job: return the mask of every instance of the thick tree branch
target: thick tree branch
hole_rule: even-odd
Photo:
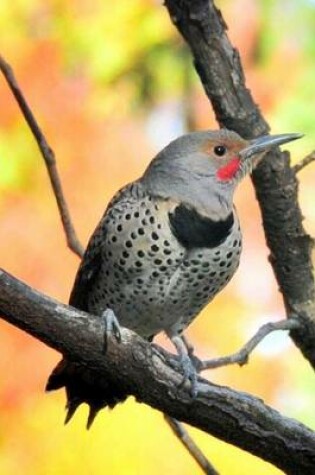
[[[270,260],[283,296],[288,316],[296,316],[302,320],[302,327],[289,333],[311,365],[315,368],[315,293],[311,259],[312,239],[306,234],[302,224],[302,215],[298,203],[298,185],[295,173],[290,166],[289,153],[272,150],[261,162],[253,174],[253,181],[261,210],[267,243],[271,252]],[[245,79],[238,52],[232,46],[226,34],[226,26],[220,12],[216,8],[212,0],[166,0],[165,3],[173,22],[187,42],[192,51],[196,68],[220,125],[234,130],[247,139],[268,133],[269,128],[245,84]]]
[[[289,474],[311,474],[315,464],[315,436],[313,432],[298,422],[282,416],[255,397],[212,384],[203,379],[198,380],[198,397],[192,399],[188,388],[178,389],[183,376],[170,367],[175,364],[176,358],[150,344],[131,331],[122,329],[122,343],[117,343],[116,338],[110,338],[105,358],[103,351],[103,338],[104,330],[101,319],[62,304],[34,290],[3,271],[0,271],[0,312],[8,322],[26,331],[74,361],[80,362],[85,368],[86,372],[96,375],[100,383],[109,375],[112,380],[117,382],[128,394],[133,394],[138,400],[164,412],[170,416],[183,421],[250,452],[272,463]]]

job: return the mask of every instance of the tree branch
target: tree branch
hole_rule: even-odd
[[[288,474],[311,474],[315,464],[315,434],[305,426],[291,419],[284,417],[255,397],[212,384],[201,378],[198,379],[198,397],[192,400],[188,387],[178,388],[183,376],[171,368],[177,362],[176,358],[161,350],[127,329],[122,329],[122,342],[118,344],[115,338],[109,338],[106,359],[103,352],[103,338],[104,330],[101,319],[60,303],[34,290],[3,271],[0,271],[0,312],[7,321],[31,334],[53,348],[83,365],[87,373],[91,373],[102,385],[108,375],[129,394],[133,394],[137,399],[177,419],[188,423],[260,457],[277,466]]]
[[[294,166],[292,168],[295,174],[296,174],[299,172],[311,163],[315,161],[315,151],[313,151],[298,163]]]
[[[295,172],[290,166],[289,153],[272,150],[260,163],[252,177],[261,210],[267,243],[271,252],[270,258],[284,301],[288,316],[295,316],[301,320],[301,327],[289,333],[311,365],[315,368],[315,290],[311,259],[312,239],[306,233],[302,224],[302,216],[297,197],[298,185]],[[232,47],[226,34],[226,26],[220,12],[216,9],[213,0],[166,0],[165,4],[173,22],[192,50],[195,66],[220,125],[234,130],[247,139],[268,133],[269,127],[246,86],[245,79],[238,51]]]
[[[197,366],[199,372],[232,364],[238,364],[241,366],[247,363],[249,356],[256,347],[266,336],[275,331],[283,330],[281,331],[289,330],[300,329],[302,323],[297,319],[289,318],[291,319],[283,320],[276,322],[270,322],[262,325],[254,335],[240,350],[233,354],[208,360],[200,361],[196,357]]]
[[[164,415],[165,420],[171,428],[173,432],[197,463],[206,475],[219,475],[219,474],[206,458],[199,448],[190,437],[188,433],[180,422],[175,419],[165,414]]]
[[[34,137],[37,143],[45,163],[56,200],[66,237],[68,246],[72,251],[80,257],[82,257],[84,250],[77,237],[66,202],[58,172],[54,153],[52,149],[49,145],[36,120],[17,82],[12,69],[0,54],[0,68],[15,98],[26,121],[31,130]]]

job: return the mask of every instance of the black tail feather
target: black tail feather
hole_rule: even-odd
[[[67,414],[66,415],[64,422],[65,425],[68,424],[68,423],[72,418],[77,409],[82,402],[83,401],[81,401],[77,399],[72,399],[74,400],[69,400],[66,405]]]
[[[100,409],[101,408],[97,408],[90,406],[89,409],[89,413],[87,422],[86,427],[87,430],[89,430],[93,423]]]
[[[66,360],[62,359],[57,365],[54,369],[49,377],[47,382],[46,384],[45,391],[50,391],[59,389],[65,386],[66,386],[68,370],[67,372],[67,364]]]
[[[86,369],[76,363],[67,361],[63,359],[58,364],[51,374],[46,385],[46,391],[56,390],[65,387],[67,399],[65,425],[71,420],[78,407],[83,403],[89,404],[89,414],[87,422],[87,429],[90,428],[96,416],[101,409],[107,407],[113,408],[116,404],[125,400],[127,396],[125,392],[110,380],[102,381],[102,385],[98,384],[98,377],[93,378],[90,371],[87,373]]]

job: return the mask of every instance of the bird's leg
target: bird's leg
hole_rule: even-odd
[[[117,318],[114,313],[112,309],[108,308],[102,313],[102,318],[104,322],[104,352],[106,352],[108,342],[108,338],[111,334],[112,335],[116,338],[117,342],[121,342],[121,328]]]
[[[188,355],[191,361],[197,372],[198,373],[200,372],[202,367],[203,367],[203,362],[195,355],[194,351],[194,347],[184,334],[183,333],[180,337],[182,340],[187,350]]]
[[[187,350],[188,355],[191,359],[192,356],[194,356],[194,347],[183,333],[181,336],[181,338]]]
[[[191,393],[192,397],[197,397],[197,373],[193,363],[189,355],[188,350],[185,343],[180,335],[169,336],[176,349],[178,354],[183,371],[183,379],[180,385],[182,386],[188,379],[191,384]]]

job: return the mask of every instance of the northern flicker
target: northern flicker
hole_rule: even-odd
[[[141,178],[127,185],[114,196],[90,240],[78,271],[70,298],[70,305],[99,316],[105,315],[109,327],[119,330],[118,324],[133,330],[143,337],[151,341],[155,335],[163,331],[173,342],[182,363],[185,375],[194,385],[195,373],[182,333],[197,315],[230,280],[238,267],[242,241],[238,217],[233,202],[234,191],[244,176],[251,171],[268,149],[299,138],[301,134],[287,134],[261,137],[250,141],[245,140],[233,131],[221,130],[190,133],[174,140],[153,159]],[[46,389],[51,390],[65,386],[67,395],[67,422],[81,403],[85,402],[90,405],[89,427],[99,409],[106,406],[112,407],[126,398],[125,394],[109,380],[107,388],[99,388],[96,381],[87,380],[79,364],[63,359],[51,374]]]

